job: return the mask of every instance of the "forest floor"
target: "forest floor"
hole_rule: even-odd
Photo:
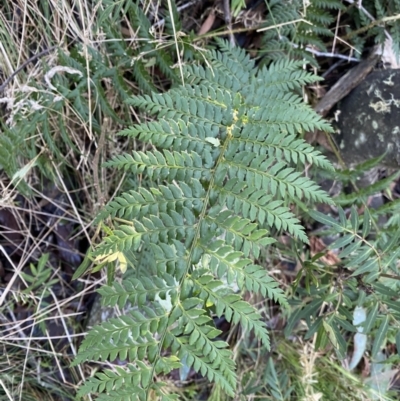
[[[142,144],[115,137],[118,132],[143,118],[122,105],[121,98],[144,90],[134,73],[126,72],[118,89],[112,68],[129,69],[122,54],[112,59],[101,46],[101,34],[90,25],[98,16],[96,6],[79,2],[80,6],[61,8],[49,1],[47,9],[31,1],[24,7],[12,0],[8,5],[0,6],[1,33],[0,42],[0,119],[0,187],[0,346],[0,400],[73,400],[78,385],[106,362],[71,368],[70,364],[87,329],[87,321],[97,307],[96,289],[107,281],[106,272],[100,271],[72,281],[73,275],[84,260],[88,250],[99,242],[103,228],[94,220],[101,208],[121,190],[132,183],[121,172],[109,171],[101,164],[111,156],[132,148],[141,149]],[[219,36],[244,49],[262,65],[265,46],[271,46],[262,26],[270,12],[265,1],[247,1],[247,8],[234,7],[240,1],[203,1],[177,2],[181,37],[188,35],[191,49],[200,51],[214,44],[212,39]],[[368,63],[374,44],[372,38],[366,38],[362,54],[356,54],[337,29],[337,13],[329,28],[335,35],[326,39],[326,50],[311,44],[304,47],[315,64],[307,67],[324,79],[317,84],[304,88],[304,98],[321,114],[333,120],[336,105],[373,70],[389,65],[381,56]],[[273,354],[285,361],[287,390],[303,380],[302,386],[307,387],[312,380],[313,365],[318,362],[320,371],[325,369],[324,381],[337,381],[337,386],[358,389],[355,379],[348,379],[346,369],[333,365],[331,353],[314,353],[312,340],[301,340],[296,344],[282,339],[286,318],[271,306],[269,323],[273,334]],[[264,386],[258,379],[264,375],[284,386],[267,355],[261,355],[253,338],[222,319],[217,323],[226,339],[238,354],[238,370],[243,382],[240,399],[296,399],[294,395],[260,396]],[[192,371],[184,372],[173,371],[168,379],[172,387],[180,389],[185,400],[224,399],[219,393]],[[156,49],[174,54],[173,41],[155,40],[156,44],[141,50],[143,65],[157,90],[167,90],[171,81],[152,53]],[[394,177],[367,199],[369,203],[385,204],[386,200],[400,198],[400,182],[397,174],[379,165],[374,182]],[[275,260],[272,271],[278,271],[279,281],[286,290],[292,284],[301,266],[295,259],[286,256]],[[93,76],[93,82],[101,88],[97,97],[89,90],[91,77],[81,86],[77,79],[81,68],[90,70],[98,55],[104,55],[104,76]],[[61,75],[60,85],[69,90],[69,103],[51,110],[56,101],[47,97],[55,74]],[[311,256],[325,251],[324,264],[334,265],[338,262],[336,254],[327,250],[324,241],[314,236],[315,226],[309,226]],[[148,1],[149,26],[160,28],[168,12],[155,1]],[[318,133],[312,133],[305,138],[324,151],[332,151],[333,141]],[[136,30],[127,14],[110,29],[119,29],[127,40]],[[321,184],[331,191],[355,191],[321,178]],[[368,377],[370,366],[367,357],[359,366],[357,377]],[[81,41],[96,48],[98,53],[85,50],[81,54],[72,46]],[[332,91],[334,85],[360,64],[364,66]],[[392,388],[396,387],[396,369],[390,377]],[[66,55],[60,54],[57,43],[64,43]],[[319,400],[319,394],[310,392],[310,400]],[[388,347],[387,356],[395,355],[395,349]],[[76,98],[73,90],[82,92]],[[93,113],[94,119],[84,117]]]

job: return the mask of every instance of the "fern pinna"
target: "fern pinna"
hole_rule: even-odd
[[[241,325],[244,330],[251,330],[268,348],[269,340],[265,322],[255,308],[241,298],[240,291],[254,292],[286,305],[285,295],[263,266],[254,263],[262,248],[275,242],[268,231],[283,230],[306,243],[308,239],[299,221],[286,205],[306,201],[329,202],[328,196],[313,182],[301,174],[299,166],[309,163],[328,169],[333,168],[325,158],[296,135],[300,131],[331,129],[295,92],[302,86],[318,79],[302,69],[302,62],[284,61],[259,70],[243,50],[233,49],[221,42],[222,52],[210,51],[206,67],[196,65],[185,67],[185,85],[165,93],[131,99],[130,103],[156,117],[156,121],[143,123],[125,130],[121,133],[151,144],[150,150],[115,156],[106,166],[144,175],[147,186],[124,193],[109,204],[103,216],[112,216],[119,225],[94,252],[97,261],[119,260],[124,268],[127,259],[135,274],[99,290],[105,305],[122,307],[128,302],[134,307],[125,315],[105,322],[91,330],[83,342],[75,363],[87,360],[128,360],[123,368],[120,364],[89,379],[81,388],[79,394],[100,393],[99,400],[177,400],[177,395],[169,394],[162,382],[154,379],[184,365],[193,369],[217,384],[229,395],[235,395],[236,377],[233,355],[226,342],[219,340],[220,331],[213,325],[213,316],[224,317],[230,322]]]

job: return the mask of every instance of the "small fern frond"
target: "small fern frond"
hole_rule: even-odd
[[[263,82],[262,89],[267,88],[274,88],[286,91],[295,89],[299,89],[304,85],[323,79],[313,75],[302,69],[305,62],[286,59],[282,59],[268,67],[263,67],[258,73],[256,79],[259,82]]]
[[[249,55],[243,52],[238,48],[233,48],[221,40],[217,41],[220,45],[222,52],[212,51],[210,53],[213,66],[217,74],[219,75],[219,71],[223,71],[224,73],[232,76],[236,80],[243,85],[248,83],[254,70],[254,61],[250,59]]]
[[[163,273],[162,278],[156,276],[144,277],[140,280],[133,277],[128,278],[121,284],[115,281],[112,286],[105,286],[97,290],[102,297],[102,304],[110,306],[114,306],[118,305],[121,309],[129,302],[131,305],[135,305],[139,307],[146,305],[147,303],[156,299],[165,299],[170,296],[171,292],[176,291],[178,287],[174,277],[166,273]]]
[[[390,185],[397,180],[400,176],[400,172],[399,171],[387,177],[379,180],[375,183],[364,188],[360,188],[356,193],[345,194],[341,194],[337,197],[335,199],[336,204],[341,205],[339,206],[353,205],[356,203],[361,203],[366,201],[369,196],[376,194],[389,188]]]
[[[6,172],[9,177],[13,177],[13,176],[17,171],[19,167],[16,159],[14,155],[20,154],[23,147],[24,137],[21,133],[17,133],[14,128],[9,128],[2,126],[2,134],[0,137],[0,168]]]
[[[284,307],[288,307],[289,306],[283,291],[279,288],[279,284],[271,277],[265,274],[265,268],[252,264],[248,264],[239,274],[239,282],[238,280],[239,287],[244,288],[251,292],[259,293],[265,297],[266,296],[270,299],[272,299]]]
[[[249,304],[241,300],[241,297],[224,288],[223,282],[216,280],[213,276],[205,274],[194,281],[196,288],[200,293],[202,298],[207,300],[207,305],[215,308],[216,315],[219,317],[225,316],[226,320],[235,324],[241,324],[244,330],[254,330],[255,335],[265,344],[269,345],[269,337],[264,322],[261,321],[259,313]]]
[[[178,82],[178,76],[171,67],[174,63],[172,56],[173,52],[163,51],[158,51],[157,47],[158,45],[149,19],[144,12],[140,5],[131,2],[128,9],[129,19],[133,29],[137,30],[138,34],[141,39],[140,44],[133,55],[133,63],[131,62],[130,68],[140,88],[147,93],[152,93],[156,88],[152,74],[150,73],[147,61],[144,57],[148,56],[152,58],[157,66],[165,77],[173,83]]]
[[[210,169],[213,158],[211,152],[204,151],[204,162],[198,153],[192,152],[172,152],[165,150],[162,152],[157,151],[151,152],[135,152],[131,155],[117,155],[110,161],[104,164],[108,167],[112,167],[125,170],[135,174],[145,173],[153,180],[164,179],[168,178],[183,181],[188,181],[191,179],[210,179]]]
[[[276,241],[272,238],[267,236],[268,231],[264,229],[257,229],[258,225],[259,224],[253,223],[248,219],[240,218],[238,216],[234,215],[228,210],[220,212],[215,218],[208,215],[206,219],[210,224],[209,230],[213,230],[222,229],[223,235],[225,236],[225,240],[229,243],[234,244],[234,248],[243,252],[247,258],[250,254],[257,259],[260,253],[260,249],[269,245]]]
[[[269,276],[265,274],[265,269],[259,266],[253,264],[251,259],[245,258],[243,253],[235,250],[232,246],[228,245],[222,240],[218,240],[207,244],[200,243],[200,246],[208,253],[204,253],[202,261],[202,266],[207,266],[218,278],[225,279],[230,284],[237,284],[240,289],[249,291],[259,293],[287,306],[287,302],[283,294],[282,290],[278,288],[278,284]]]
[[[141,129],[134,127],[124,130],[119,134],[137,138],[142,141],[149,142],[161,149],[165,149],[176,150],[185,149],[189,151],[201,152],[204,147],[211,149],[211,144],[205,139],[211,137],[216,138],[218,134],[218,126],[211,127],[203,122],[198,122],[195,126],[192,122],[187,123],[179,119],[175,122],[174,120],[166,121],[145,123]]]
[[[194,179],[190,181],[189,185],[184,182],[180,182],[176,185],[172,184],[161,185],[157,188],[151,188],[148,190],[142,187],[135,191],[126,192],[120,197],[115,198],[105,209],[101,216],[102,219],[108,216],[117,217],[127,220],[131,220],[137,218],[141,218],[149,214],[156,215],[161,212],[168,213],[169,209],[181,213],[184,207],[200,213],[205,197],[205,191],[199,180]]]
[[[135,80],[138,84],[139,87],[143,92],[148,93],[152,93],[152,92],[157,90],[156,87],[152,81],[151,75],[150,74],[146,68],[140,60],[133,60],[132,64],[131,71]]]
[[[255,65],[255,63],[246,52],[244,52],[239,48],[232,47],[229,43],[216,37],[216,42],[220,50],[215,52],[214,50],[210,52],[211,57],[216,63],[220,62],[224,64],[226,68],[231,69],[233,64],[235,70],[244,70],[250,73],[253,73]],[[246,84],[247,80],[243,83]]]
[[[157,304],[153,304],[154,308],[147,306],[141,307],[141,312],[137,311],[132,311],[125,315],[118,318],[114,318],[93,328],[81,344],[80,354],[74,362],[75,365],[87,359],[98,360],[115,360],[116,358],[133,360],[142,360],[146,358],[152,362],[155,360],[158,348],[158,342],[153,338],[153,333],[162,332],[168,324],[168,316],[163,308]]]
[[[290,134],[284,136],[273,134],[274,131],[270,132],[265,138],[261,135],[254,139],[252,139],[251,130],[243,130],[241,137],[232,141],[234,143],[238,142],[240,151],[241,150],[247,149],[259,155],[266,155],[274,157],[278,160],[282,158],[289,163],[293,163],[297,165],[299,163],[304,164],[309,163],[326,170],[332,170],[332,166],[330,162],[316,150],[302,139],[298,138],[294,135]]]
[[[165,337],[166,345],[171,347],[174,352],[180,350],[178,355],[181,359],[185,356],[185,364],[209,379],[221,385],[228,394],[234,394],[232,390],[235,384],[236,378],[234,370],[235,365],[232,359],[232,352],[226,349],[227,343],[215,339],[222,332],[214,328],[211,324],[211,318],[205,315],[206,311],[197,307],[205,301],[194,298],[187,298],[171,312],[169,324],[174,323],[178,320],[178,326],[169,331],[170,335]],[[204,357],[208,363],[204,363]]]
[[[212,382],[218,383],[227,394],[233,397],[235,393],[234,392],[233,387],[236,382],[236,376],[234,372],[235,365],[232,360],[233,354],[226,349],[227,345],[224,341],[213,341],[213,347],[209,347],[209,343],[204,344],[200,339],[200,343],[204,345],[205,349],[209,354],[206,356],[193,345],[189,345],[187,338],[182,338],[179,348],[178,356],[185,361],[185,365],[192,368]],[[223,360],[223,366],[224,370],[220,370],[221,364],[221,360]],[[174,343],[171,344],[171,349],[174,349]]]
[[[259,190],[253,186],[249,186],[235,178],[228,180],[224,186],[218,189],[213,195],[218,196],[220,203],[225,204],[228,209],[242,214],[244,218],[248,218],[252,220],[257,220],[262,224],[266,223],[270,228],[274,227],[278,230],[283,229],[298,238],[304,242],[308,243],[308,239],[304,232],[304,230],[299,221],[288,208],[283,205],[283,201],[276,200],[270,195],[266,195],[265,190]]]
[[[310,53],[305,50],[305,47],[313,45],[313,47],[322,51],[326,51],[325,42],[321,37],[325,36],[329,37],[333,36],[331,27],[335,14],[330,10],[345,10],[345,5],[339,0],[326,0],[306,3],[296,0],[291,2],[290,7],[284,2],[269,2],[269,14],[266,19],[265,24],[266,27],[273,28],[266,31],[263,38],[263,49],[268,63],[273,60],[282,59],[285,55],[289,54],[291,58],[296,58],[303,61],[306,60],[312,64],[317,65],[316,61]],[[294,23],[288,24],[291,20]]]
[[[152,368],[139,361],[135,364],[128,364],[125,369],[117,366],[115,367],[115,371],[107,369],[101,373],[97,373],[95,377],[90,378],[79,390],[77,396],[82,397],[88,394],[107,391],[107,393],[113,393],[113,399],[104,394],[97,398],[98,400],[103,399],[104,401],[117,400],[125,400],[127,399],[137,401],[137,400],[144,401],[146,400],[146,394],[143,389],[148,385],[151,378]],[[126,393],[128,389],[128,395]]]
[[[284,162],[278,162],[274,164],[275,158],[268,158],[264,156],[258,156],[252,152],[235,152],[232,158],[230,154],[226,153],[226,162],[228,175],[231,180],[237,177],[245,180],[253,185],[258,189],[267,188],[273,196],[279,195],[284,198],[288,196],[294,201],[299,198],[303,198],[319,202],[332,203],[327,194],[314,183],[305,177],[299,172],[295,172],[293,168],[288,168]]]

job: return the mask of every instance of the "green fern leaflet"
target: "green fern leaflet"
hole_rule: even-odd
[[[235,394],[236,380],[233,354],[226,343],[219,338],[221,333],[214,325],[213,316],[223,317],[234,324],[240,324],[244,330],[251,330],[268,348],[269,338],[265,322],[255,308],[241,298],[241,293],[248,291],[270,298],[284,306],[288,304],[282,291],[263,266],[256,264],[261,249],[275,242],[276,232],[282,230],[304,242],[308,241],[302,226],[287,204],[311,202],[331,202],[326,193],[301,173],[303,164],[310,163],[326,169],[333,169],[325,158],[297,136],[298,132],[316,129],[330,131],[330,127],[304,103],[296,92],[303,84],[318,79],[303,70],[298,62],[284,61],[258,71],[253,62],[242,50],[230,49],[225,43],[221,43],[222,52],[210,52],[208,68],[197,65],[185,67],[186,85],[162,94],[145,95],[130,100],[130,104],[155,116],[155,120],[126,129],[121,133],[153,145],[151,150],[116,156],[106,165],[144,176],[147,187],[127,192],[111,202],[101,216],[113,216],[119,225],[92,254],[99,260],[120,260],[125,255],[133,275],[100,291],[105,305],[134,306],[128,314],[95,327],[83,342],[74,364],[87,360],[126,360],[127,364],[99,373],[80,388],[79,396],[99,392],[101,400],[124,400],[176,399],[158,379],[183,364],[216,383],[231,397]]]

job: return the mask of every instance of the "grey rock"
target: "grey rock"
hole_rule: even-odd
[[[334,137],[344,161],[349,166],[357,164],[385,154],[382,165],[389,167],[400,167],[400,70],[379,70],[368,75],[363,82],[338,104],[333,123],[337,133]]]

